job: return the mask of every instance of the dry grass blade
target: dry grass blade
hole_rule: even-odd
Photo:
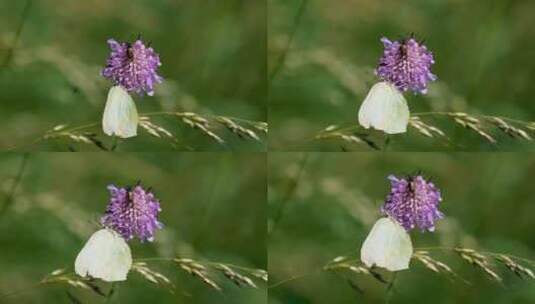
[[[204,283],[217,290],[221,290],[221,287],[217,284],[213,278],[214,275],[221,275],[238,287],[247,287],[258,288],[257,285],[253,279],[258,279],[267,283],[268,279],[267,271],[260,269],[253,269],[229,264],[214,262],[199,262],[192,259],[178,258],[173,260],[179,265],[179,267],[192,275],[200,278]]]
[[[533,131],[535,131],[535,122],[530,122],[526,124],[525,127],[530,130]]]
[[[422,251],[418,251],[414,253],[412,257],[417,260],[421,262],[424,266],[434,272],[438,273],[442,272],[441,271],[436,262],[436,261],[427,255],[427,252]]]
[[[348,143],[362,144],[366,143],[363,140],[358,137],[354,135],[350,135],[339,132],[330,132],[328,133],[320,134],[316,136],[316,139],[335,139],[337,138],[342,140]]]
[[[464,283],[469,284],[469,282],[462,278],[452,270],[449,266],[444,263],[437,260],[429,256],[429,251],[423,251],[419,250],[413,254],[413,258],[417,260],[423,264],[427,268],[432,271],[436,273],[450,275],[455,278],[461,279]]]
[[[262,132],[266,134],[268,133],[268,123],[264,122],[256,122],[252,123],[253,127]]]
[[[358,126],[346,128],[341,128],[337,125],[330,125],[318,133],[315,137],[316,140],[323,140],[336,139],[341,140],[347,143],[360,145],[364,144],[371,148],[375,150],[379,150],[379,147],[374,142],[367,138],[367,134],[359,134],[355,132],[350,132]]]
[[[532,140],[532,137],[525,131],[512,125],[512,124],[508,123],[503,119],[499,117],[492,117],[488,120],[506,134],[513,138],[519,138],[524,139],[530,141]]]
[[[180,117],[183,122],[190,127],[194,129],[198,129],[200,131],[204,134],[221,144],[225,143],[225,141],[212,131],[210,130],[211,126],[208,120],[195,113],[189,112],[183,112],[181,113],[176,113],[177,116]]]
[[[445,136],[444,132],[438,128],[422,121],[420,117],[416,116],[412,116],[409,121],[409,126],[413,127],[414,128],[420,133],[425,136],[432,138],[436,136],[443,137]]]
[[[96,293],[101,296],[107,295],[91,280],[83,279],[77,276],[73,276],[72,274],[66,274],[64,269],[58,269],[53,271],[49,274],[44,277],[40,282],[40,284],[46,284],[63,283],[73,287],[88,290]]]
[[[478,118],[471,116],[466,113],[455,112],[453,113],[449,113],[449,116],[452,117],[454,122],[468,129],[472,130],[484,138],[489,142],[493,144],[497,143],[496,139],[489,134],[484,130],[481,122]]]
[[[252,275],[261,280],[265,282],[266,284],[268,281],[268,272],[262,269],[255,269],[251,271],[251,275]]]
[[[198,130],[204,135],[220,144],[226,143],[222,137],[215,132],[224,127],[240,138],[261,141],[260,137],[256,132],[268,133],[268,125],[266,122],[249,120],[231,117],[208,115],[205,117],[196,113],[190,112],[155,112],[153,113],[147,113],[139,117],[139,127],[153,137],[164,139],[168,139],[176,143],[177,139],[170,131],[154,122],[151,118],[157,116],[167,116],[176,117],[190,128]],[[96,122],[75,127],[69,127],[65,124],[60,124],[45,132],[44,135],[37,139],[34,143],[44,140],[59,139],[66,139],[76,143],[91,144],[103,150],[114,150],[115,146],[107,148],[95,133],[83,131],[97,127],[101,122]],[[69,142],[69,150],[76,150]]]
[[[210,119],[192,112],[177,112],[173,114],[178,116],[185,124],[192,128],[197,129],[218,142],[222,145],[225,141],[212,130],[213,124],[218,124],[224,127],[237,136],[244,139],[252,139],[260,142],[260,139],[256,132],[239,124],[237,121],[243,121],[247,124],[260,131],[267,134],[268,130],[268,123],[262,122],[243,120],[222,116],[210,116]]]
[[[139,121],[139,125],[151,135],[158,138],[166,137],[168,138],[175,139],[175,138],[172,133],[167,130],[164,128],[152,122],[149,117],[143,116],[141,116]]]
[[[42,138],[45,140],[56,139],[60,139],[62,138],[74,141],[74,142],[78,143],[95,145],[98,148],[102,150],[107,151],[108,149],[101,140],[99,140],[96,134],[91,132],[82,132],[72,131],[67,129],[67,125],[57,125],[50,130],[45,133]]]
[[[462,259],[468,262],[478,268],[482,270],[493,279],[498,282],[502,282],[502,278],[491,268],[487,256],[484,255],[472,249],[462,248],[455,248],[454,251],[459,254]]]
[[[256,284],[254,283],[252,279],[235,271],[228,266],[223,264],[218,264],[220,265],[215,266],[215,268],[221,271],[224,275],[226,277],[234,283],[239,287],[243,286],[247,286],[255,288],[257,288]]]
[[[485,115],[473,115],[462,112],[422,112],[410,117],[408,125],[422,135],[431,138],[443,138],[450,142],[445,132],[439,128],[423,120],[422,116],[437,116],[446,117],[455,123],[455,124],[474,132],[491,144],[496,144],[499,142],[491,131],[500,131],[512,138],[529,141],[533,141],[533,135],[529,132],[535,132],[535,122],[531,122],[523,121],[501,117]],[[352,124],[348,123],[346,128],[339,125],[331,125],[319,132],[314,139],[336,139],[344,141],[348,143],[364,143],[374,149],[378,149],[377,145],[368,139],[369,134],[365,131],[357,133],[360,127],[356,123]]]
[[[228,130],[237,135],[241,138],[250,138],[255,140],[260,141],[260,139],[255,132],[251,130],[241,126],[235,122],[231,119],[226,117],[218,116],[217,118],[216,116],[216,121],[225,126]]]
[[[218,291],[222,290],[217,283],[210,278],[206,267],[190,259],[173,259],[179,266],[181,268],[193,276],[198,278],[204,283],[210,287]]]
[[[328,265],[324,267],[324,270],[332,271],[333,270],[345,270],[353,272],[359,274],[371,274],[369,269],[363,266],[358,265],[354,265],[347,263],[336,263],[334,264]]]
[[[379,282],[385,284],[389,283],[380,273],[376,272],[373,268],[369,268],[357,262],[346,257],[341,256],[334,259],[323,267],[324,270],[329,271],[348,271],[357,274],[369,275],[375,279]]]
[[[138,273],[144,277],[147,280],[155,284],[160,286],[174,288],[174,286],[172,282],[164,275],[160,273],[149,268],[146,263],[142,262],[135,262],[132,266],[132,270]]]
[[[83,135],[88,139],[96,146],[100,149],[104,151],[108,151],[109,150],[104,144],[97,136],[95,133],[88,132],[84,132]]]
[[[528,277],[532,279],[535,279],[535,275],[532,270],[528,268],[523,266],[515,261],[510,257],[506,255],[502,254],[500,254],[495,257],[497,261],[498,261],[504,264],[507,268],[513,272],[518,276],[523,279],[525,275],[527,277]]]

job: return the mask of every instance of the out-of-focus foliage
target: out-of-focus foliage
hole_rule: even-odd
[[[129,242],[134,258],[191,258],[202,261],[222,262],[252,268],[267,269],[265,238],[266,224],[265,159],[261,154],[238,155],[222,153],[191,154],[187,153],[130,154],[90,153],[80,154],[58,153],[43,153],[27,155],[26,166],[17,187],[13,188],[17,179],[22,158],[22,154],[5,154],[0,157],[0,270],[0,294],[22,291],[12,296],[0,298],[0,303],[68,303],[67,291],[85,303],[101,303],[105,300],[91,291],[70,288],[65,284],[53,284],[35,287],[36,283],[53,270],[66,267],[68,271],[73,271],[75,257],[91,234],[99,228],[98,221],[106,207],[109,196],[106,186],[111,183],[119,185],[133,185],[140,179],[144,186],[152,186],[155,194],[161,201],[162,211],[159,217],[166,227],[156,232],[154,243],[140,243],[137,239]],[[222,275],[215,276],[222,291],[217,291],[183,270],[176,263],[163,261],[147,261],[150,268],[167,276],[175,286],[173,293],[148,281],[132,270],[127,281],[117,284],[111,303],[266,303],[265,284],[258,283],[258,289],[238,287]],[[107,291],[111,284],[105,284],[103,290]],[[10,201],[9,193],[15,193]]]
[[[410,232],[415,248],[444,246],[449,247],[462,246],[480,250],[510,254],[535,260],[535,237],[533,233],[533,216],[534,212],[532,173],[535,169],[535,157],[529,154],[441,153],[272,153],[269,160],[268,237],[269,272],[270,278],[269,303],[385,303],[387,285],[379,282],[371,276],[349,271],[345,271],[345,277],[321,269],[325,264],[340,255],[359,257],[360,246],[374,223],[380,216],[380,207],[391,188],[387,179],[388,174],[405,175],[419,170],[441,189],[443,198],[440,208],[447,216],[438,222],[435,233]],[[461,278],[455,278],[444,273],[434,273],[415,260],[411,261],[411,269],[398,273],[394,286],[390,293],[390,303],[533,303],[535,299],[535,280],[527,278],[521,279],[499,262],[493,263],[492,267],[503,280],[501,284],[492,279],[480,268],[470,265],[453,251],[430,250],[430,255],[448,265]],[[390,282],[392,274],[382,272],[384,279]],[[534,265],[527,264],[533,272]]]
[[[337,1],[305,0],[268,0],[268,74],[270,78],[270,121],[274,129],[270,136],[270,148],[284,151],[317,150],[370,150],[366,144],[349,144],[342,141],[314,140],[314,136],[329,125],[338,124],[357,123],[357,110],[372,85],[378,81],[373,71],[383,50],[380,38],[400,39],[414,33],[416,38],[425,39],[425,43],[434,54],[436,61],[433,70],[440,80],[430,86],[428,95],[418,96],[409,93],[405,94],[412,112],[450,111],[503,116],[528,121],[535,121],[535,88],[532,84],[535,78],[535,63],[532,59],[535,46],[534,20],[531,13],[535,10],[535,2],[527,0],[468,1],[464,0],[412,0],[408,1],[386,0],[359,0]],[[390,149],[415,151],[430,150],[520,150],[533,149],[533,142],[514,139],[494,128],[491,135],[496,136],[499,144],[495,145],[473,132],[441,116],[426,117],[426,121],[437,126],[448,135],[449,141],[421,136],[415,129],[410,129],[408,134],[390,137]],[[382,133],[372,132],[372,139],[383,143]]]
[[[266,57],[265,26],[266,7],[262,1],[167,1],[127,0],[115,1],[94,0],[88,1],[38,0],[7,1],[0,1],[0,84],[2,117],[0,147],[21,150],[44,150],[91,149],[86,145],[68,147],[69,140],[48,140],[33,146],[31,142],[56,125],[65,124],[76,126],[101,121],[106,95],[111,83],[99,75],[109,53],[107,39],[112,38],[122,41],[132,41],[139,35],[159,53],[162,63],[160,73],[165,79],[163,84],[156,85],[156,97],[135,97],[139,113],[163,111],[186,111],[209,115],[222,115],[256,121],[266,121],[265,90]],[[156,121],[178,137],[178,142],[174,145],[140,131],[143,135],[120,143],[118,150],[131,151],[155,151],[176,149],[215,150],[229,149],[171,117],[159,117]],[[224,138],[232,149],[249,150],[263,150],[265,145],[259,142],[245,141],[224,130]],[[24,26],[13,50],[12,48],[20,23]],[[88,131],[103,135],[100,127],[96,126]],[[28,2],[30,3],[27,15],[23,14]],[[10,61],[6,61],[11,51]]]

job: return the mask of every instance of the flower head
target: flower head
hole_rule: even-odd
[[[434,231],[434,222],[444,216],[437,208],[442,199],[440,191],[435,186],[432,182],[426,180],[421,175],[411,176],[404,178],[398,178],[391,175],[387,178],[391,181],[391,191],[381,209],[381,212],[393,218],[399,223],[408,231],[418,226],[422,230]]]
[[[139,184],[134,187],[121,188],[113,185],[107,186],[111,196],[104,216],[101,219],[102,225],[112,229],[119,233],[124,239],[130,240],[137,236],[142,242],[146,240],[151,241],[154,239],[154,233],[156,229],[161,229],[163,225],[157,218],[158,214],[161,210],[159,202],[150,190],[146,190]]]
[[[430,70],[432,64],[434,64],[433,54],[427,50],[426,46],[417,42],[414,38],[405,39],[400,41],[391,41],[384,37],[381,40],[385,49],[382,57],[380,58],[376,73],[380,78],[391,83],[403,92],[410,90],[416,93],[426,94],[428,82],[438,79]]]
[[[124,87],[128,91],[136,92],[141,95],[145,91],[148,95],[152,96],[154,92],[153,87],[155,83],[160,83],[163,79],[155,72],[161,64],[158,54],[154,52],[153,48],[147,46],[139,39],[133,43],[123,42],[119,42],[111,38],[107,42],[112,51],[107,61],[107,65],[102,71],[103,76],[111,80],[117,85]]]

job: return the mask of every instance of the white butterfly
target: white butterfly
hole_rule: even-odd
[[[407,103],[401,92],[394,86],[386,82],[379,82],[373,86],[360,107],[358,115],[359,124],[365,128],[373,127],[378,130],[381,130],[388,134],[394,134],[406,132],[410,114]]]
[[[132,98],[125,89],[120,86],[114,86],[109,90],[103,116],[102,124],[104,133],[110,136],[114,135],[123,138],[133,137],[137,135],[137,127],[139,119],[135,103]]]
[[[401,225],[391,218],[387,217],[378,220],[373,227],[363,244],[361,250],[361,261],[368,267],[376,266],[384,268],[390,271],[397,271],[409,268],[409,263],[413,253],[413,246],[409,235]]]
[[[89,276],[94,278],[98,278],[107,282],[122,281],[126,280],[129,271],[132,265],[132,258],[130,248],[124,239],[115,231],[108,229],[101,229],[92,235],[79,253],[75,261],[75,272],[79,275],[83,277]]]

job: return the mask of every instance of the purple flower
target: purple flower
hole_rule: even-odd
[[[435,186],[432,182],[425,180],[421,175],[411,176],[404,178],[398,178],[391,175],[387,178],[391,181],[391,191],[381,209],[381,212],[393,218],[399,223],[408,231],[418,226],[423,231],[435,231],[434,222],[444,216],[443,213],[438,210],[438,206],[442,199],[440,191]]]
[[[380,78],[394,85],[403,92],[411,90],[415,93],[426,94],[428,82],[438,79],[430,70],[432,64],[434,64],[433,54],[423,45],[419,43],[413,38],[406,39],[399,41],[391,41],[384,37],[381,40],[384,46],[384,52],[375,71]]]
[[[154,237],[154,233],[156,229],[161,229],[163,225],[157,218],[158,214],[161,210],[159,202],[150,190],[146,190],[138,184],[131,189],[130,187],[124,188],[117,187],[113,185],[107,186],[111,196],[105,213],[101,220],[102,225],[112,229],[121,234],[124,239],[130,240],[137,236],[142,242],[146,240],[153,241]]]
[[[132,44],[119,42],[111,38],[107,42],[112,51],[107,61],[107,65],[102,71],[103,76],[113,81],[116,85],[120,85],[128,91],[132,91],[142,95],[144,91],[151,96],[154,94],[153,87],[155,83],[159,83],[164,79],[155,72],[161,64],[158,54],[150,47],[146,47],[143,42],[139,39]]]

